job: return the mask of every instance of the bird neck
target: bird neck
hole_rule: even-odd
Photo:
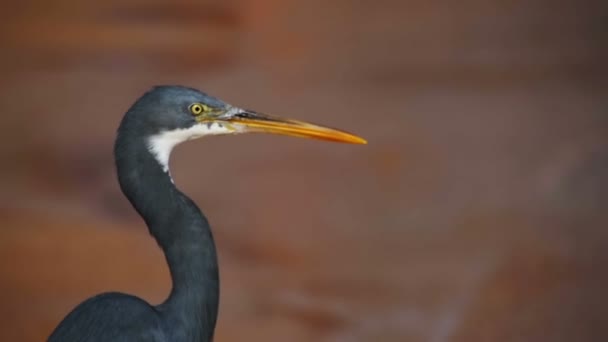
[[[164,252],[172,278],[172,291],[167,300],[158,307],[177,326],[181,327],[180,331],[191,336],[199,336],[201,340],[212,337],[218,310],[219,294],[219,281],[218,266],[215,246],[210,228],[206,218],[192,200],[176,188],[168,172],[157,161],[144,140],[121,138],[120,133],[115,148],[117,172],[122,191],[145,221],[150,232]]]

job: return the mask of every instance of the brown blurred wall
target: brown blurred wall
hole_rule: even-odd
[[[234,104],[347,129],[368,138],[369,146],[355,147],[268,136],[219,137],[185,144],[174,153],[171,170],[177,184],[201,206],[212,222],[220,254],[222,293],[217,341],[607,341],[607,279],[608,128],[607,56],[608,7],[604,1],[366,1],[186,0],[172,1],[114,0],[99,2],[29,0],[3,3],[0,13],[0,131],[0,341],[41,341],[68,311],[88,296],[105,291],[131,292],[155,304],[163,300],[171,286],[161,253],[116,185],[111,151],[115,130],[122,114],[139,95],[155,84],[181,84],[197,87]]]

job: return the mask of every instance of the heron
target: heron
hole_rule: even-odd
[[[119,126],[114,146],[115,165],[120,188],[133,207],[143,219],[150,233],[164,253],[170,272],[172,287],[167,299],[158,305],[152,305],[142,299],[132,295],[116,292],[103,293],[89,298],[77,306],[61,321],[48,338],[50,342],[104,341],[205,342],[213,340],[218,313],[220,288],[217,254],[209,222],[197,205],[175,186],[169,170],[170,154],[175,146],[185,141],[213,135],[227,135],[251,132],[262,132],[356,144],[367,143],[361,137],[336,129],[305,122],[280,118],[234,106],[198,90],[189,87],[164,85],[154,87],[142,95],[125,114]]]

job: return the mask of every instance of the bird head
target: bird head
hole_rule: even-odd
[[[306,122],[270,116],[265,114],[233,106],[213,97],[194,89],[178,86],[160,86],[154,88],[142,96],[131,108],[124,117],[120,131],[136,131],[147,138],[149,148],[166,168],[172,148],[181,142],[206,136],[234,134],[252,132],[270,133],[338,142],[357,144],[366,144],[365,140],[355,135],[339,130]]]

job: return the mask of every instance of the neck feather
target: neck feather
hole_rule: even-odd
[[[121,135],[120,131],[115,147],[116,164],[119,181],[122,191],[145,221],[151,234],[165,253],[172,279],[173,287],[169,298],[158,307],[177,326],[182,327],[176,333],[196,337],[204,341],[212,337],[217,314],[219,295],[219,283],[218,266],[215,247],[208,221],[193,201],[176,188],[169,174],[168,166],[159,162],[157,154],[150,150],[149,142],[141,138],[131,138]]]

